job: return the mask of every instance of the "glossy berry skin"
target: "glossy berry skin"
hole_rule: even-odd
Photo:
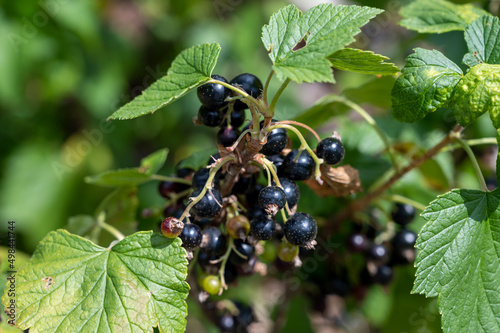
[[[180,168],[179,169],[176,165],[176,173],[178,177],[186,179],[186,178],[191,176],[195,171],[195,170],[186,167]]]
[[[319,143],[317,147],[317,157],[324,159],[325,163],[329,165],[335,165],[339,163],[343,160],[345,154],[345,150],[342,143],[339,139],[332,137],[328,137],[330,138],[326,138]]]
[[[263,87],[262,83],[259,78],[252,74],[245,73],[237,76],[231,80],[230,84],[237,86],[241,88],[248,94],[255,98],[259,98],[262,93]],[[246,104],[240,101],[236,101],[235,105],[235,109],[239,110],[249,108]]]
[[[179,184],[174,182],[168,181],[161,181],[158,186],[158,190],[161,196],[165,198],[169,198],[171,194],[174,194],[179,192]]]
[[[202,232],[199,226],[195,224],[191,223],[186,223],[188,224],[185,224],[183,229],[179,236],[183,243],[182,246],[188,249],[193,249],[199,246],[202,240]]]
[[[238,266],[246,263],[253,257],[255,253],[255,249],[254,246],[252,246],[239,239],[238,239],[234,241],[234,246],[236,250],[237,251],[241,254],[247,258],[244,258],[239,255],[234,251],[232,251],[229,257],[230,262],[235,265]]]
[[[300,198],[300,193],[298,185],[294,182],[288,179],[284,178],[279,178],[280,183],[284,191],[286,196],[286,200],[290,208],[294,207],[298,202]]]
[[[303,150],[295,162],[295,159],[298,154],[298,150],[294,149],[286,156],[283,162],[282,166],[282,170],[283,176],[291,180],[296,181],[302,181],[308,179],[313,174],[315,163],[313,159],[307,151]]]
[[[222,122],[224,115],[219,109],[213,109],[206,107],[202,105],[199,110],[198,113],[198,120],[202,122],[205,126],[211,127],[215,127],[219,126]]]
[[[215,261],[219,258],[218,257],[212,256],[202,251],[198,251],[197,262],[198,264],[204,271],[211,270],[217,271],[221,264],[220,262],[214,263],[211,261]]]
[[[275,155],[269,155],[265,157],[272,162],[278,170],[279,173],[280,169],[280,168],[282,164],[284,159],[281,155],[277,154]]]
[[[312,216],[306,213],[299,212],[301,213],[295,213],[285,224],[284,229],[285,237],[291,244],[301,246],[306,246],[307,244],[315,239],[317,231],[317,226],[316,222]]]
[[[368,257],[378,262],[386,262],[389,258],[389,254],[388,250],[384,245],[378,244],[374,244],[368,249],[367,254]]]
[[[261,190],[258,197],[258,201],[261,207],[269,214],[274,216],[277,212],[285,206],[286,202],[286,195],[283,189],[277,186],[267,186]]]
[[[250,227],[250,223],[247,217],[243,215],[239,215],[231,218],[227,221],[226,228],[228,234],[232,237],[236,239],[238,239],[245,238],[248,233],[249,233]]]
[[[400,203],[396,203],[391,213],[392,218],[394,222],[400,225],[404,226],[412,222],[416,214],[415,209],[412,205],[404,204]]]
[[[205,229],[204,228],[203,232],[202,242],[200,245],[202,251],[209,255],[209,256],[218,257],[224,254],[226,250],[227,245],[227,241],[225,235],[223,235],[220,229],[216,227],[209,227]]]
[[[163,235],[168,238],[175,238],[180,235],[184,227],[184,223],[182,222],[178,219],[174,217],[167,217],[162,221],[161,226],[161,230]]]
[[[258,217],[263,216],[267,216],[267,214],[265,210],[258,204],[253,204],[248,208],[247,217],[250,219],[248,220],[252,220]]]
[[[201,286],[203,290],[205,290],[208,294],[213,295],[217,295],[221,287],[221,285],[220,281],[218,277],[214,275],[206,275],[202,280]]]
[[[219,192],[214,188],[212,188],[211,191],[207,191],[200,201],[195,204],[192,208],[193,212],[197,215],[202,218],[212,218],[216,216],[221,212],[222,208],[222,202],[223,204],[222,198]],[[192,197],[197,197],[202,191],[201,187],[200,189],[195,189],[191,196]]]
[[[288,243],[281,242],[279,246],[278,247],[278,258],[283,261],[287,262],[291,262],[299,253],[299,249],[298,246]]]
[[[210,83],[198,87],[197,94],[200,101],[203,105],[211,109],[219,109],[227,104],[226,98],[230,96],[230,90],[220,84]],[[210,76],[214,79],[227,83],[227,81],[224,77],[217,75]]]
[[[383,285],[388,285],[393,279],[393,271],[391,267],[383,265],[385,266],[379,266],[374,276],[373,277],[373,282]]]
[[[257,239],[262,240],[268,240],[272,238],[276,229],[276,224],[274,220],[266,215],[260,215],[253,219],[250,223],[250,231],[251,235]]]
[[[200,189],[204,187],[209,177],[210,169],[202,167],[203,168],[201,168],[195,172],[192,178],[192,186],[196,191],[196,189]],[[217,175],[217,173],[213,179],[213,187],[216,189],[220,188],[219,187],[220,180]]]
[[[230,115],[230,125],[235,128],[238,128],[244,123],[246,116],[245,110],[233,110]]]
[[[222,332],[227,333],[234,332],[236,324],[235,321],[235,317],[228,313],[225,313],[220,319],[219,324],[219,328],[220,328]]]
[[[233,145],[236,141],[241,133],[240,132],[237,128],[233,127],[222,127],[217,134],[217,143],[225,147],[229,147]]]
[[[417,235],[413,232],[409,230],[404,229],[396,233],[392,241],[392,244],[395,249],[399,251],[403,251],[409,249],[413,249],[417,238]]]
[[[267,142],[260,151],[260,153],[266,155],[266,156],[279,154],[286,146],[288,142],[288,134],[286,129],[281,128],[277,128],[270,131],[267,137]],[[270,125],[277,121],[273,119]],[[261,121],[260,126],[263,127],[263,121]]]
[[[237,301],[232,302],[234,303],[239,311],[239,313],[236,317],[238,333],[239,333],[246,330],[245,329],[255,321],[255,318],[251,307],[247,305],[241,303]]]
[[[365,235],[357,233],[353,234],[348,238],[347,245],[348,248],[351,252],[356,253],[364,252],[368,247],[368,241]]]

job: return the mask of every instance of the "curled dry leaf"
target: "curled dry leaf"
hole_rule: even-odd
[[[349,194],[360,192],[362,189],[358,171],[349,165],[341,166],[334,168],[324,164],[320,166],[321,173],[321,177],[324,182],[321,186],[313,176],[304,182],[320,197],[335,196],[345,196]]]

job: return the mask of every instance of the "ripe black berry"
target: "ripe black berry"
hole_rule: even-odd
[[[235,317],[228,313],[226,313],[221,317],[219,322],[219,326],[222,332],[227,333],[234,332],[235,328]]]
[[[174,194],[179,192],[179,184],[171,181],[161,181],[159,184],[158,189],[161,196],[165,198],[169,198],[171,194]]]
[[[202,232],[199,226],[195,224],[191,223],[186,223],[188,224],[185,224],[183,229],[180,235],[179,236],[183,242],[182,246],[188,249],[192,249],[198,247],[200,244],[202,240]]]
[[[251,235],[257,239],[262,240],[268,240],[272,238],[274,234],[276,228],[276,224],[274,220],[266,215],[261,215],[251,220],[250,225],[250,231]]]
[[[248,220],[252,220],[256,218],[265,215],[263,216],[267,216],[267,214],[265,210],[258,204],[253,204],[248,208],[247,217],[250,219]]]
[[[389,258],[389,253],[387,248],[383,245],[379,244],[375,244],[369,248],[367,252],[367,256],[372,259],[379,262],[386,262]]]
[[[241,133],[240,132],[237,128],[231,127],[222,127],[217,134],[217,140],[218,144],[224,146],[224,147],[228,147],[234,144],[238,138]]]
[[[414,247],[417,237],[417,235],[413,232],[409,230],[404,229],[396,233],[392,241],[392,244],[395,249],[399,251],[403,251],[407,249],[411,249]]]
[[[326,138],[319,143],[317,147],[317,156],[324,159],[325,163],[331,165],[335,165],[339,163],[343,160],[345,154],[345,150],[343,145],[341,141],[334,137]]]
[[[232,192],[234,194],[245,194],[249,193],[254,190],[256,183],[256,178],[253,174],[249,176],[240,176],[238,180],[233,187]]]
[[[288,134],[286,129],[281,128],[277,128],[270,131],[267,137],[267,142],[262,148],[259,152],[267,156],[270,155],[275,155],[280,153],[286,146],[288,142]],[[263,125],[263,121],[261,121],[260,125],[261,129]],[[270,125],[274,122],[278,122],[273,119]]]
[[[205,126],[214,127],[219,126],[222,122],[224,115],[219,109],[212,109],[202,105],[199,110],[198,113],[198,118]]]
[[[211,273],[215,273],[218,271],[221,264],[220,262],[212,263],[215,261],[217,261],[218,257],[209,255],[205,252],[201,251],[198,252],[197,261],[198,265],[205,271]]]
[[[192,180],[192,187],[195,189],[200,189],[204,187],[209,177],[210,169],[203,167],[202,167],[194,173]],[[220,180],[216,173],[213,179],[213,187],[216,189],[220,188],[219,187]]]
[[[364,252],[368,247],[368,241],[365,235],[357,233],[350,235],[347,242],[347,246],[350,251],[355,253]]]
[[[290,243],[294,245],[310,247],[312,245],[311,242],[315,239],[317,231],[317,226],[316,222],[312,216],[306,213],[299,212],[301,213],[295,213],[285,224],[284,229],[285,237]]]
[[[252,324],[255,320],[255,318],[251,307],[247,305],[241,303],[237,301],[232,302],[234,303],[239,311],[239,313],[236,317],[236,319],[238,326],[238,333],[241,332],[246,331],[246,328]]]
[[[275,155],[269,155],[265,157],[272,162],[278,170],[278,172],[280,172],[280,168],[282,164],[284,159],[281,155],[277,154]]]
[[[200,101],[203,105],[209,108],[214,109],[219,109],[227,104],[226,98],[230,96],[230,90],[220,84],[209,83],[202,86],[197,89],[197,94]],[[217,75],[210,76],[214,79],[227,83],[227,81],[224,77]]]
[[[252,246],[239,239],[238,239],[234,241],[234,246],[235,250],[239,253],[232,251],[229,257],[230,262],[235,265],[237,266],[246,263],[254,256],[255,252],[255,248]],[[244,258],[238,254],[240,254],[246,257]]]
[[[373,277],[373,282],[383,285],[388,285],[393,279],[393,271],[391,267],[383,265],[385,266],[379,266],[374,276]]]
[[[412,205],[399,203],[396,203],[392,211],[391,215],[394,222],[398,224],[403,226],[409,224],[414,219],[415,215],[415,209]]]
[[[286,195],[286,199],[290,208],[295,206],[298,202],[300,198],[300,193],[298,185],[294,182],[288,179],[284,178],[279,178],[280,183]]]
[[[207,227],[203,232],[202,241],[200,245],[201,250],[210,256],[218,257],[224,254],[226,250],[227,242],[225,235],[223,235],[220,229],[216,227]]]
[[[281,209],[285,206],[286,202],[286,195],[283,189],[277,186],[267,186],[261,190],[258,197],[258,201],[261,207],[265,209],[268,214],[273,216]]]
[[[310,155],[306,150],[302,151],[299,157],[295,160],[299,152],[297,149],[294,149],[286,156],[283,162],[282,167],[282,171],[284,176],[290,180],[299,181],[305,180],[309,178],[313,173],[315,163],[313,159]]]
[[[248,94],[255,98],[257,98],[262,94],[263,86],[261,81],[254,75],[248,73],[244,73],[239,75],[232,80],[231,80],[230,84],[237,86],[241,88]],[[239,110],[249,108],[246,104],[238,100],[235,104],[235,109]]]
[[[212,218],[216,216],[221,212],[222,208],[222,198],[219,192],[214,188],[209,191],[207,191],[200,201],[195,204],[192,209],[194,213],[200,217],[208,218]],[[201,187],[200,189],[195,189],[191,196],[196,198],[202,191]]]
[[[234,128],[238,128],[244,123],[246,116],[245,110],[233,110],[230,115],[230,125],[234,127]]]

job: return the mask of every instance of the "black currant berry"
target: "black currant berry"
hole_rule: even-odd
[[[413,249],[414,246],[417,238],[417,235],[413,232],[409,230],[405,229],[403,229],[395,234],[394,238],[392,240],[392,244],[395,249],[399,251],[403,251],[409,249]]]
[[[247,212],[247,216],[249,220],[252,220],[258,217],[263,216],[267,216],[267,214],[265,210],[257,203],[256,203],[254,204],[253,204],[249,207]]]
[[[219,323],[219,327],[223,333],[231,333],[235,331],[235,327],[236,325],[235,321],[235,317],[228,313],[225,313],[220,319]]]
[[[269,155],[265,157],[272,162],[278,170],[279,173],[280,169],[280,168],[282,164],[284,159],[281,155],[277,154],[275,155]]]
[[[188,224],[185,224],[183,229],[179,236],[183,243],[182,246],[188,249],[193,249],[199,246],[202,240],[202,232],[199,226],[195,224],[191,223],[186,223]]]
[[[195,172],[192,178],[192,186],[196,191],[196,189],[200,189],[204,187],[209,177],[210,169],[203,167],[201,168]],[[213,179],[213,187],[216,189],[220,188],[219,187],[220,180],[216,173]]]
[[[244,123],[246,116],[245,110],[233,110],[230,115],[230,125],[235,128],[238,128]]]
[[[238,180],[233,187],[232,192],[234,194],[245,194],[249,193],[254,190],[256,183],[256,178],[253,174],[249,176],[240,176]]]
[[[341,141],[337,138],[333,137],[328,137],[330,138],[326,138],[319,143],[317,147],[317,157],[324,159],[325,163],[329,165],[335,165],[339,163],[343,160],[345,154],[345,150],[343,145]]]
[[[315,163],[313,159],[310,155],[306,150],[302,151],[299,157],[295,160],[299,152],[297,149],[294,149],[286,156],[283,162],[282,167],[282,171],[285,178],[296,181],[302,181],[308,179],[313,174]]]
[[[389,254],[388,250],[384,245],[378,244],[374,244],[368,249],[367,254],[368,257],[378,262],[386,262],[389,258]]]
[[[216,261],[220,257],[212,256],[210,255],[205,252],[201,251],[198,252],[197,261],[198,264],[204,271],[209,272],[217,272],[221,264],[220,262],[214,263],[212,262]]]
[[[276,229],[276,224],[274,220],[266,215],[261,215],[251,220],[250,225],[250,232],[252,236],[259,240],[268,240],[272,238]]]
[[[207,162],[207,166],[211,165],[217,160],[220,158],[220,153],[216,153],[212,155],[211,155],[208,160]]]
[[[260,192],[264,187],[264,186],[260,184],[256,184],[255,188],[251,192],[246,195],[248,206],[252,207],[258,205],[258,197]]]
[[[399,203],[396,203],[392,211],[391,215],[394,222],[400,225],[404,226],[412,222],[415,216],[415,209],[412,205]]]
[[[357,233],[350,235],[347,241],[347,246],[350,251],[356,253],[364,252],[368,247],[368,241],[365,235]]]
[[[239,311],[239,313],[236,317],[238,331],[236,332],[246,332],[246,328],[252,324],[255,320],[255,318],[251,307],[237,301],[232,302],[234,303]]]
[[[298,202],[300,198],[300,193],[298,185],[294,182],[288,179],[284,178],[279,178],[280,183],[286,195],[286,199],[288,204],[290,208],[294,207]]]
[[[263,87],[262,83],[259,78],[254,75],[248,73],[244,73],[239,75],[232,80],[229,84],[237,86],[242,89],[248,94],[255,98],[259,98],[262,93]],[[249,108],[246,104],[240,101],[236,101],[235,105],[235,109],[239,110]]]
[[[372,279],[373,279],[373,282],[383,285],[388,285],[393,279],[393,269],[390,267],[385,265],[383,266],[378,267],[376,272]]]
[[[171,194],[174,194],[179,192],[179,184],[175,182],[169,181],[161,181],[159,184],[158,189],[161,196],[165,198],[169,198]]]
[[[270,131],[267,137],[267,142],[260,151],[260,153],[266,155],[266,156],[279,154],[286,146],[288,142],[288,134],[286,129],[281,128],[277,128]],[[260,125],[261,129],[263,125],[263,121],[261,121]],[[278,122],[273,119],[270,125],[274,122]]]
[[[227,245],[227,241],[225,236],[218,227],[209,227],[203,230],[202,241],[200,245],[201,250],[210,256],[219,257],[225,253]]]
[[[239,239],[238,239],[234,241],[234,248],[238,253],[234,251],[232,251],[229,257],[230,262],[235,265],[238,266],[246,263],[254,256],[255,252],[255,248],[252,246]],[[243,255],[244,257],[240,256],[239,254]]]
[[[227,104],[226,98],[230,96],[230,90],[222,85],[213,83],[209,83],[201,86],[197,89],[197,94],[200,101],[203,105],[209,108],[214,109],[219,109]],[[210,76],[214,79],[227,83],[227,81],[224,77],[217,75]]]
[[[178,177],[186,179],[189,179],[195,171],[196,170],[186,167],[179,168],[179,162],[178,165],[176,167],[176,173]]]
[[[217,134],[217,140],[218,144],[223,146],[225,147],[229,147],[233,145],[236,141],[241,133],[240,132],[237,128],[231,127],[222,127]]]
[[[268,214],[273,216],[281,209],[285,206],[287,198],[285,193],[283,189],[277,186],[267,186],[261,190],[258,197],[258,201],[260,205]]]
[[[317,226],[316,222],[312,216],[306,213],[299,212],[301,213],[295,213],[285,224],[284,229],[285,237],[290,243],[294,245],[310,247],[313,240],[315,239],[317,231]]]
[[[200,217],[205,218],[212,218],[216,216],[221,212],[222,208],[222,202],[223,204],[222,198],[219,192],[214,188],[209,191],[207,191],[200,201],[195,204],[192,208],[193,212]],[[203,189],[199,188],[200,189],[195,189],[191,196],[192,198],[197,197],[201,193]]]
[[[199,110],[198,113],[198,119],[206,126],[210,127],[214,127],[219,126],[222,122],[224,116],[223,112],[218,109],[213,109],[206,107],[202,105]]]
[[[196,219],[192,222],[198,225],[199,227],[203,229],[203,228],[207,227],[213,222],[212,219],[204,218],[199,218],[201,219]]]

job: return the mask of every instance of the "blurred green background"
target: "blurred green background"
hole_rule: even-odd
[[[261,28],[277,10],[292,2],[303,10],[323,1],[233,0],[133,1],[43,0],[39,2],[25,1],[3,2],[0,9],[0,204],[0,220],[5,229],[7,220],[16,220],[17,248],[30,254],[47,232],[64,226],[70,216],[93,213],[100,202],[112,190],[84,183],[83,177],[115,168],[136,166],[141,158],[158,149],[167,147],[171,150],[163,174],[171,173],[176,162],[196,151],[215,147],[214,130],[200,126],[193,130],[192,118],[197,114],[199,103],[194,93],[152,115],[133,120],[106,122],[107,117],[165,73],[174,57],[182,50],[196,44],[215,41],[221,44],[222,50],[215,72],[230,79],[243,72],[254,73],[264,81],[270,71],[270,61],[260,39]],[[398,143],[416,142],[424,148],[453,124],[453,117],[445,110],[416,125],[402,125],[391,119],[389,94],[393,79],[373,84],[373,76],[337,72],[337,85],[291,85],[278,104],[278,119],[293,118],[300,115],[320,97],[329,92],[350,91],[351,98],[363,103],[370,102],[381,127]],[[462,33],[456,32],[439,35],[419,35],[397,26],[399,8],[409,1],[366,0],[334,2],[367,5],[387,9],[364,29],[355,46],[384,54],[402,68],[406,56],[417,46],[438,49],[459,64],[466,48]],[[439,322],[434,304],[418,296],[409,296],[414,270],[402,273],[389,293],[374,291],[370,299],[373,304],[364,314],[387,332],[438,332]],[[324,136],[335,126],[341,127],[348,153],[348,162],[359,169],[364,185],[369,185],[389,167],[388,159],[380,155],[382,146],[356,117],[344,116],[332,119],[333,112],[311,119]],[[475,178],[466,172],[457,178],[450,155],[427,167],[428,179],[433,186],[417,187],[425,171],[402,182],[398,191],[424,203],[451,185],[475,186]],[[156,192],[156,184],[146,184],[139,188],[140,209],[163,202]],[[305,189],[303,206],[325,217],[332,212],[324,206],[325,200],[317,200]],[[488,118],[483,118],[466,133],[471,137],[495,136]],[[303,317],[304,300],[297,296],[289,309],[291,322],[284,327],[294,327],[293,321]],[[498,10],[497,1],[484,1],[477,4],[486,9]],[[272,91],[276,90],[279,83],[273,80]],[[471,170],[469,164],[457,169]],[[402,322],[391,328],[390,322]],[[491,171],[485,163],[486,174]],[[246,287],[252,290],[251,280]]]

